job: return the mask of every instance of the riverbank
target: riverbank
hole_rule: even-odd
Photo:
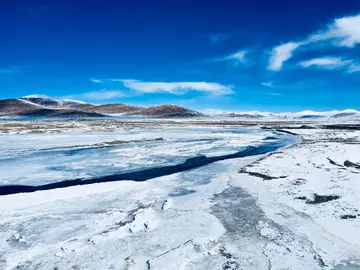
[[[360,187],[359,183],[360,177],[360,159],[358,154],[360,150],[360,131],[345,129],[290,129],[302,137],[302,142],[292,147],[275,152],[241,169],[237,178],[230,182],[233,187],[242,187],[258,199],[258,203],[268,218],[288,228],[312,243],[323,264],[328,266],[343,262],[349,262],[353,261],[359,263],[360,255]],[[282,259],[277,256],[273,256],[271,261],[281,261]]]

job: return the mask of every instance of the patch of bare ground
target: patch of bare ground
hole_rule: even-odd
[[[239,169],[238,173],[244,173],[249,175],[252,176],[262,178],[265,182],[267,179],[267,181],[271,180],[278,179],[286,178],[288,176],[281,176],[277,177],[261,173],[257,172],[255,172],[247,171],[246,168],[244,168],[240,170]]]

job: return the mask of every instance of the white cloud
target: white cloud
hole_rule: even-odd
[[[94,83],[103,83],[103,80],[99,79],[97,79],[91,78],[90,81],[92,81]]]
[[[276,93],[271,93],[268,95],[275,96],[280,96],[282,94]]]
[[[300,41],[294,41],[283,44],[279,46],[274,47],[271,52],[269,62],[268,69],[274,71],[278,71],[282,69],[283,64],[293,56],[293,52],[300,47],[304,47],[308,45],[315,44],[322,41],[325,42],[330,42],[331,45],[338,47],[347,47],[352,48],[360,42],[360,14],[353,16],[348,16],[340,18],[335,19],[332,23],[326,26],[325,29],[321,30],[305,39]]]
[[[322,30],[317,33],[310,36],[308,40],[310,42],[314,42],[330,40],[333,42],[333,45],[343,47],[353,47],[360,42],[360,13],[359,15],[353,16],[344,17],[336,19],[333,23],[327,26],[325,30]]]
[[[199,82],[144,82],[136,80],[122,80],[125,87],[138,92],[145,93],[154,93],[161,92],[175,94],[183,94],[189,91],[195,91],[208,93],[214,95],[225,95],[234,93],[231,86],[225,86],[217,83]]]
[[[273,84],[275,83],[272,81],[268,82],[262,82],[261,85],[266,87],[270,87],[271,88],[275,86]]]
[[[235,63],[240,63],[245,61],[245,57],[247,53],[247,51],[243,50],[241,51],[239,51],[230,55],[226,57],[226,60],[234,60],[237,62]]]
[[[215,62],[219,62],[234,61],[234,62],[236,66],[240,64],[245,62],[246,58],[245,58],[248,53],[248,51],[246,50],[241,50],[227,56],[216,58],[210,61]]]
[[[86,100],[107,100],[117,98],[126,97],[127,95],[120,91],[116,90],[102,90],[98,91],[93,91],[85,93],[67,96],[63,98],[73,99]]]
[[[268,70],[277,71],[281,70],[282,67],[284,63],[292,57],[294,51],[302,45],[302,43],[300,42],[289,42],[284,44],[274,47],[270,53],[270,57],[268,66]]]
[[[321,58],[316,58],[309,60],[300,62],[299,65],[305,68],[314,67],[318,67],[326,69],[330,69],[330,70],[342,68],[351,64],[352,60],[345,60],[339,57],[325,57]]]
[[[347,73],[351,73],[360,72],[360,64],[351,64],[348,69],[347,72]]]

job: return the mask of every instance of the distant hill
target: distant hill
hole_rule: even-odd
[[[27,112],[35,110],[39,108],[38,106],[32,103],[21,101],[23,100],[17,99],[3,99],[5,100],[0,100],[0,116],[10,116],[21,115],[25,112]]]
[[[0,116],[25,116],[48,117],[103,117],[104,115],[98,113],[92,112],[83,111],[78,109],[71,109],[70,107],[62,108],[57,107],[54,103],[50,101],[38,100],[33,100],[39,103],[34,103],[29,100],[25,99],[5,99],[0,101]],[[47,106],[41,104],[46,104]]]
[[[145,109],[146,108],[134,106],[123,104],[105,104],[103,105],[93,105],[86,108],[85,109],[85,110],[99,113],[108,114],[122,114],[127,113],[127,114],[131,113]]]
[[[81,101],[66,99],[55,99],[47,96],[41,95],[28,95],[30,96],[25,96],[18,99],[26,101],[48,108],[53,108],[57,109],[62,108],[82,108],[83,106],[87,106],[92,105]]]
[[[143,107],[133,106],[125,104],[110,104],[96,105],[74,100],[64,99],[57,99],[41,95],[31,95],[19,98],[0,100],[0,116],[7,116],[52,117],[106,117],[114,115],[144,116],[148,117],[165,118],[179,118],[198,117],[203,115],[201,113],[175,105],[167,105],[155,106],[147,108]]]
[[[140,115],[157,117],[166,118],[178,118],[197,117],[202,116],[202,114],[196,111],[175,105],[162,105],[160,106],[155,106],[148,108],[141,109],[137,111],[134,111],[129,114],[134,115]]]

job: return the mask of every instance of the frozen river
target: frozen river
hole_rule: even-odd
[[[263,154],[273,151],[293,143],[297,140],[296,136],[271,130],[252,129],[216,128],[193,127],[191,128],[174,128],[133,131],[129,132],[97,133],[47,134],[31,134],[2,136],[0,169],[3,173],[0,180],[0,195],[27,192],[95,183],[124,180],[143,181],[184,171],[210,164],[217,161]]]

